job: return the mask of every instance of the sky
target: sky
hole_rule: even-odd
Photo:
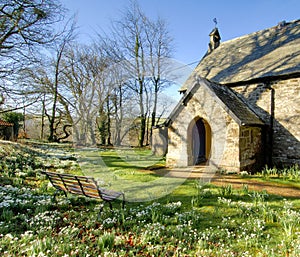
[[[184,64],[188,64],[196,62],[200,60],[206,52],[208,48],[209,34],[215,25],[212,19],[216,18],[218,23],[217,26],[221,36],[221,42],[228,40],[263,29],[275,26],[280,22],[284,20],[289,21],[300,19],[300,0],[294,0],[211,0],[207,1],[199,0],[136,0],[141,8],[148,17],[155,19],[159,16],[167,22],[170,34],[174,39],[174,51],[173,58]],[[61,0],[62,4],[69,10],[69,14],[76,13],[77,24],[79,27],[79,40],[82,42],[89,42],[95,35],[97,30],[99,33],[101,30],[108,31],[112,20],[118,20],[122,13],[130,4],[130,0]]]

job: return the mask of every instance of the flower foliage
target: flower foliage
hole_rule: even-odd
[[[98,203],[82,198],[59,198],[58,203],[54,203],[48,194],[42,194],[38,191],[24,187],[0,186],[0,210],[1,214],[0,229],[0,252],[2,256],[254,256],[258,252],[263,255],[271,251],[277,256],[283,256],[288,253],[292,256],[299,256],[300,250],[300,232],[299,228],[300,216],[299,212],[295,211],[289,201],[284,201],[284,208],[272,211],[275,218],[271,221],[264,213],[266,202],[261,202],[259,206],[255,202],[231,201],[222,197],[217,198],[218,210],[214,210],[208,217],[201,209],[184,210],[181,201],[165,203],[156,202],[146,205],[136,205],[123,209],[115,206],[113,213],[108,208],[104,208],[102,215],[98,218]],[[267,228],[273,225],[277,227],[280,233],[276,234]],[[234,215],[228,215],[228,208],[230,208]],[[210,215],[216,220],[208,220]]]
[[[146,203],[127,203],[124,209],[116,202],[113,211],[105,207],[99,216],[99,202],[80,197],[57,197],[57,202],[53,201],[51,191],[45,183],[31,185],[23,182],[31,176],[39,176],[37,170],[41,168],[69,170],[74,166],[73,161],[59,159],[56,155],[52,155],[52,159],[35,155],[28,152],[23,153],[17,152],[8,155],[0,161],[2,166],[7,168],[1,171],[0,196],[0,256],[120,256],[260,256],[300,256],[300,214],[298,208],[299,202],[271,196],[264,192],[253,192],[244,187],[241,191],[230,188],[230,192],[210,185],[199,185],[192,195],[181,197],[175,193],[158,201]],[[21,183],[5,183],[5,178],[20,179]],[[193,184],[187,181],[185,187],[189,186],[193,188]],[[21,171],[25,174],[18,175]],[[43,181],[43,176],[38,179]]]

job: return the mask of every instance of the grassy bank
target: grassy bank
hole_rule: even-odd
[[[159,175],[152,170],[157,165],[163,165],[163,160],[157,159],[144,150],[129,149],[125,151],[90,149],[80,153],[53,145],[39,146],[5,145],[1,144],[0,211],[0,256],[300,256],[300,200],[295,198],[285,199],[279,196],[249,190],[246,184],[238,191],[230,185],[218,187],[198,179],[183,181],[169,193],[163,191],[164,187],[158,187],[164,194],[160,198],[148,196],[147,202],[144,197],[142,202],[133,200],[127,203],[124,211],[117,202],[112,213],[107,207],[99,218],[98,215],[100,202],[73,196],[67,198],[60,196],[57,203],[52,201],[53,190],[46,179],[38,173],[42,169],[88,175],[94,174],[98,179],[105,181],[107,187],[121,186],[125,183],[131,187],[139,185],[137,192],[141,193],[143,188],[159,181],[164,174]],[[161,181],[165,183],[171,183],[171,179]]]

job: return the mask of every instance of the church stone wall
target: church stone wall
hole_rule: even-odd
[[[187,145],[187,128],[186,124],[181,122],[182,116],[181,119],[178,120],[178,122],[174,122],[168,129],[168,151],[166,161],[166,165],[170,167],[184,167],[188,166]],[[183,116],[184,118],[184,115],[180,115]]]
[[[240,132],[240,154],[241,170],[245,170],[253,172],[257,169],[260,169],[264,164],[265,159],[263,155],[262,134],[262,128],[258,127],[250,127],[246,126],[246,127],[242,126]]]
[[[188,155],[190,146],[189,143],[189,126],[197,117],[202,118],[208,123],[211,129],[211,134],[212,138],[211,143],[211,149],[209,161],[211,166],[222,167],[232,170],[239,170],[240,165],[239,154],[239,127],[238,125],[219,104],[214,96],[206,89],[204,85],[201,85],[193,96],[179,112],[175,117],[171,125],[168,130],[168,141],[167,166],[184,167],[190,165]]]
[[[274,164],[279,166],[286,165],[300,164],[300,84],[300,78],[293,78],[291,79],[279,80],[268,83],[252,84],[235,87],[231,88],[243,96],[250,104],[254,110],[264,121],[269,126],[271,133],[268,134],[269,141],[267,146],[272,157],[272,160]]]
[[[227,114],[226,121],[226,140],[225,144],[222,158],[219,164],[220,167],[226,170],[231,171],[240,171],[240,161],[239,157],[240,153],[239,144],[239,138],[240,128],[238,124]]]
[[[168,128],[164,126],[160,127],[153,127],[152,141],[151,144],[152,153],[156,156],[161,156],[161,157],[166,155],[168,146]]]

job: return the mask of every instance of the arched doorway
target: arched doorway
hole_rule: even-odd
[[[203,164],[209,159],[211,147],[211,130],[209,125],[204,119],[200,118],[193,120],[191,124],[190,123],[189,134],[189,145],[188,150],[189,158],[189,165],[196,165]]]

